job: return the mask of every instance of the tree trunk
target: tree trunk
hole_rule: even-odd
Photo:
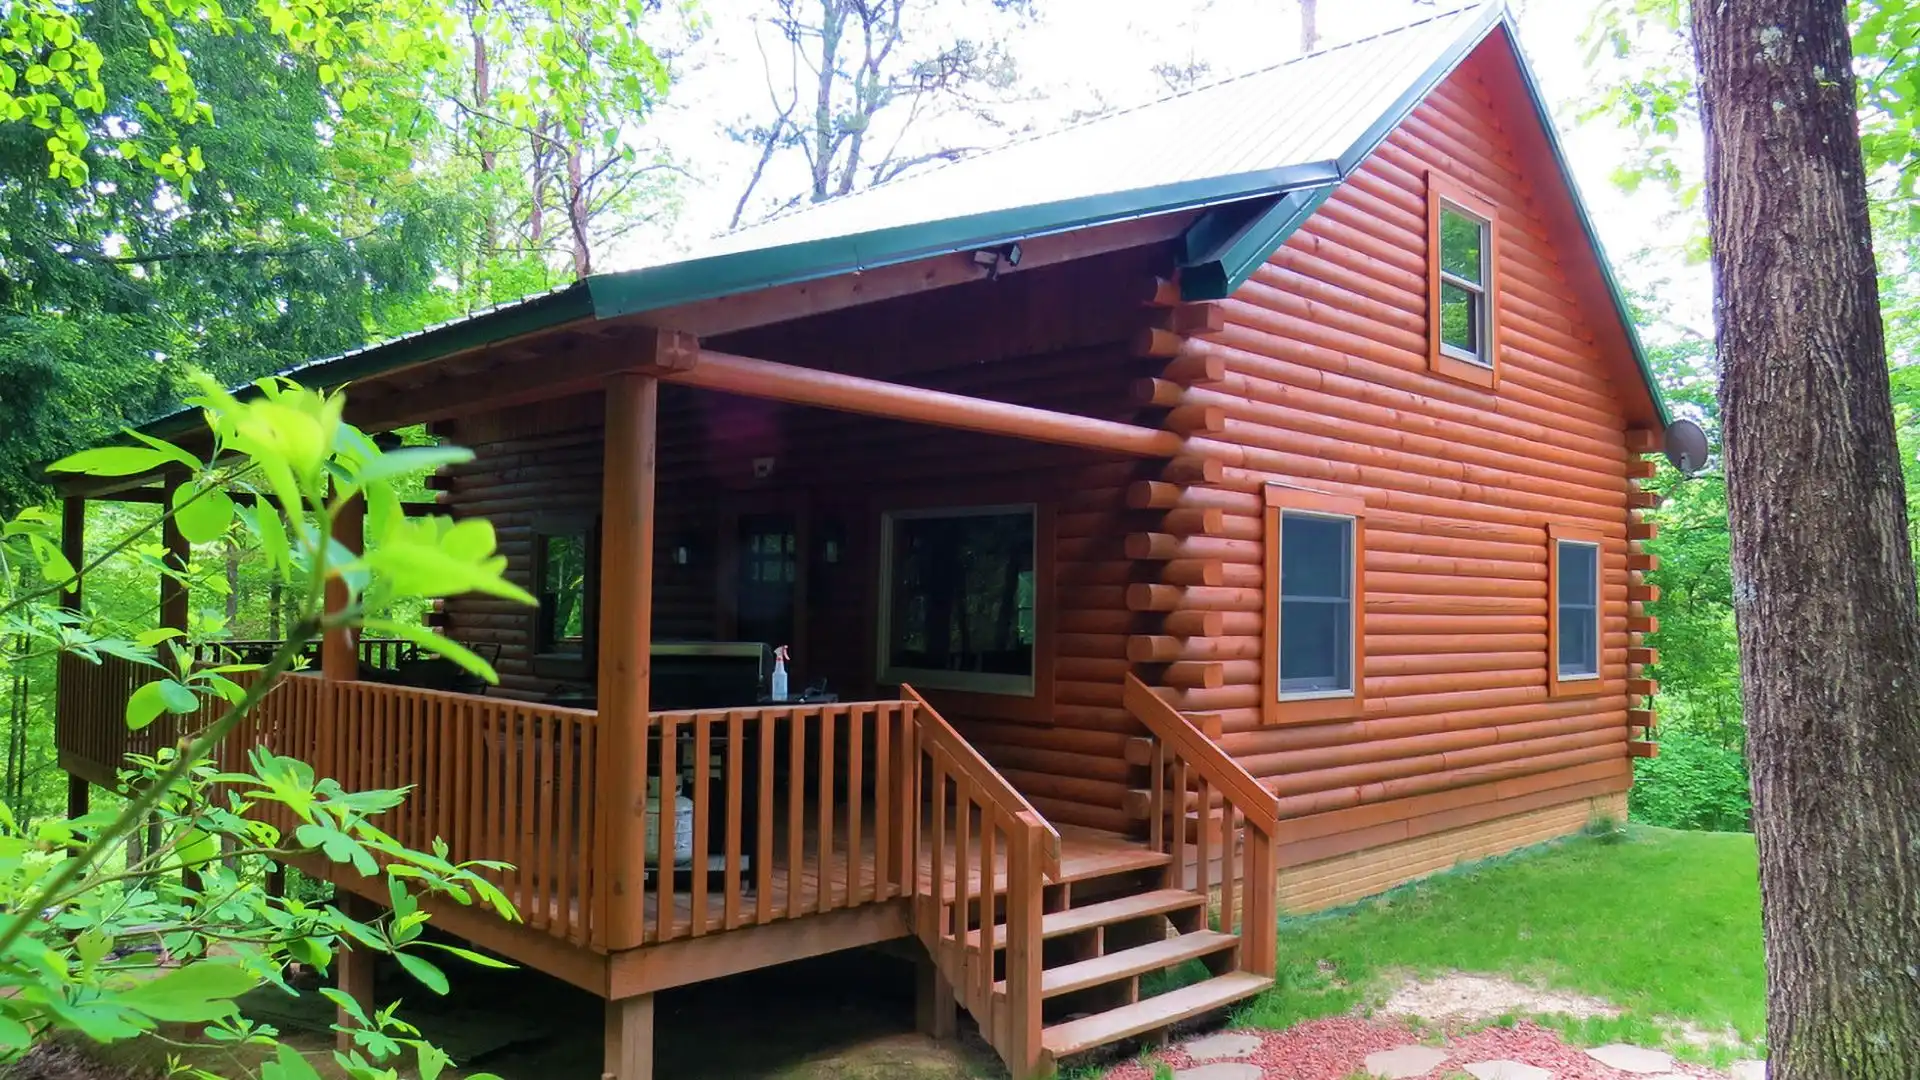
[[[1768,965],[1768,1039],[1773,1080],[1893,1080],[1920,1076],[1920,621],[1888,387],[1844,0],[1714,0],[1691,6],[1704,126],[1735,588]]]
[[[589,211],[589,195],[582,167],[582,154],[578,144],[571,144],[566,158],[568,202],[567,209],[573,247],[573,262],[576,279],[583,280],[592,274]]]
[[[1316,49],[1319,39],[1317,28],[1317,0],[1298,0],[1300,20],[1300,50],[1302,54],[1311,53]]]

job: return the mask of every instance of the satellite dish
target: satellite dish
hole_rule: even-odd
[[[1698,424],[1688,419],[1676,419],[1666,428],[1664,453],[1669,462],[1684,475],[1693,476],[1705,465],[1708,453],[1708,442],[1706,434]]]

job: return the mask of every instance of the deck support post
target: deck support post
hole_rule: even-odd
[[[604,928],[604,944],[613,951],[640,946],[644,932],[645,816],[654,546],[654,501],[657,466],[658,377],[650,374],[624,371],[606,381],[597,704],[605,740],[597,776],[607,814],[600,878],[608,884],[597,887],[595,926]]]
[[[355,632],[349,628],[340,628],[326,633],[322,643],[321,666],[323,678],[330,681],[358,679],[358,658]],[[363,550],[365,503],[362,498],[356,496],[342,507],[332,521],[331,534],[334,540],[356,554]],[[325,607],[329,616],[345,610],[349,600],[347,588],[344,582],[334,578],[326,583]]]
[[[602,1080],[650,1080],[653,1076],[654,1042],[654,995],[650,993],[606,1002],[604,1062]]]
[[[915,1008],[916,1030],[936,1040],[945,1041],[953,1039],[957,1035],[958,1004],[952,987],[931,956],[923,949],[915,958]]]
[[[85,519],[87,500],[84,496],[68,496],[62,500],[61,552],[77,575],[59,597],[60,607],[77,613],[83,606],[84,576],[81,572],[85,564]],[[72,819],[84,816],[90,808],[90,783],[81,776],[70,773],[68,777],[67,816]],[[64,701],[71,689],[56,683],[56,727],[60,725],[59,717],[70,713]]]
[[[188,590],[184,576],[189,569],[191,546],[177,524],[174,516],[170,513],[162,519],[163,562],[174,573],[162,575],[159,586],[159,623],[162,628],[187,630],[190,610]],[[170,507],[172,492],[186,479],[178,473],[169,473],[167,481],[168,503]]]
[[[377,954],[369,950],[351,948],[344,937],[336,947],[333,961],[337,987],[369,1014],[376,1008],[374,979]],[[344,915],[355,920],[366,921],[376,916],[377,908],[373,902],[340,888],[336,904]],[[345,1033],[336,1033],[336,1048],[343,1051],[352,1048],[352,1037]],[[349,1022],[349,1015],[342,1009],[337,1011],[337,1022],[344,1026]]]

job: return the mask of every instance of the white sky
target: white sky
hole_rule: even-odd
[[[1021,71],[1022,99],[995,109],[1010,130],[992,131],[965,117],[943,118],[941,132],[968,142],[991,143],[1021,131],[1055,127],[1076,110],[1102,103],[1123,106],[1164,96],[1166,87],[1150,70],[1155,63],[1205,61],[1212,80],[1268,66],[1296,53],[1299,21],[1292,0],[1038,0],[1040,18],[1007,36]],[[1650,187],[1630,196],[1616,188],[1610,177],[1630,145],[1628,137],[1605,121],[1576,126],[1574,104],[1588,87],[1585,52],[1578,39],[1599,0],[1509,0],[1520,13],[1521,43],[1559,117],[1561,133],[1586,203],[1618,273],[1631,285],[1659,285],[1678,321],[1703,329],[1711,327],[1710,282],[1704,265],[1689,266],[1672,256],[1631,260],[1636,251],[1677,243],[1672,196]],[[768,92],[752,16],[765,9],[759,0],[709,0],[704,9],[712,25],[685,53],[670,101],[646,125],[694,174],[684,188],[682,211],[668,235],[636,236],[606,262],[612,270],[670,260],[701,238],[724,229],[751,167],[753,152],[724,135],[724,124],[767,111]],[[1418,19],[1435,8],[1408,0],[1320,0],[1321,44],[1329,45]],[[787,193],[804,188],[804,173],[797,168],[769,179]],[[941,0],[960,17],[976,17],[964,0]],[[760,27],[760,40],[773,41],[772,31]],[[1459,0],[1441,0],[1442,10]]]

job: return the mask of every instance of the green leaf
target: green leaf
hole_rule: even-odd
[[[175,488],[172,500],[175,522],[183,536],[191,543],[208,543],[223,537],[234,518],[235,504],[227,493],[217,488],[202,488],[183,484]]]
[[[279,1044],[276,1058],[262,1065],[261,1080],[320,1080],[319,1074],[307,1060],[289,1044],[283,1042]]]
[[[143,647],[152,648],[165,641],[186,636],[186,631],[179,628],[165,627],[141,632],[135,636],[135,643]]]
[[[139,730],[151,724],[163,712],[186,714],[194,712],[199,706],[199,700],[188,687],[173,679],[164,679],[142,685],[130,696],[126,709],[126,719],[130,729]]]
[[[234,1014],[238,1010],[231,999],[250,990],[260,982],[256,977],[237,965],[220,961],[202,961],[179,968],[142,983],[118,995],[116,1004],[162,1022],[207,1022]]]
[[[379,454],[360,468],[355,478],[362,485],[412,474],[429,472],[448,465],[464,463],[473,459],[474,453],[466,448],[446,446],[442,447],[405,447]]]
[[[78,452],[61,459],[48,467],[48,471],[100,476],[128,476],[142,474],[159,468],[170,460],[169,456],[149,447],[103,447]]]
[[[448,994],[450,988],[446,975],[438,967],[419,957],[405,952],[395,952],[394,956],[404,969],[418,981],[441,996]]]
[[[428,627],[385,620],[370,619],[363,622],[363,629],[379,634],[402,638],[426,650],[451,660],[465,670],[492,684],[498,684],[498,675],[489,663],[460,643],[436,633]]]

